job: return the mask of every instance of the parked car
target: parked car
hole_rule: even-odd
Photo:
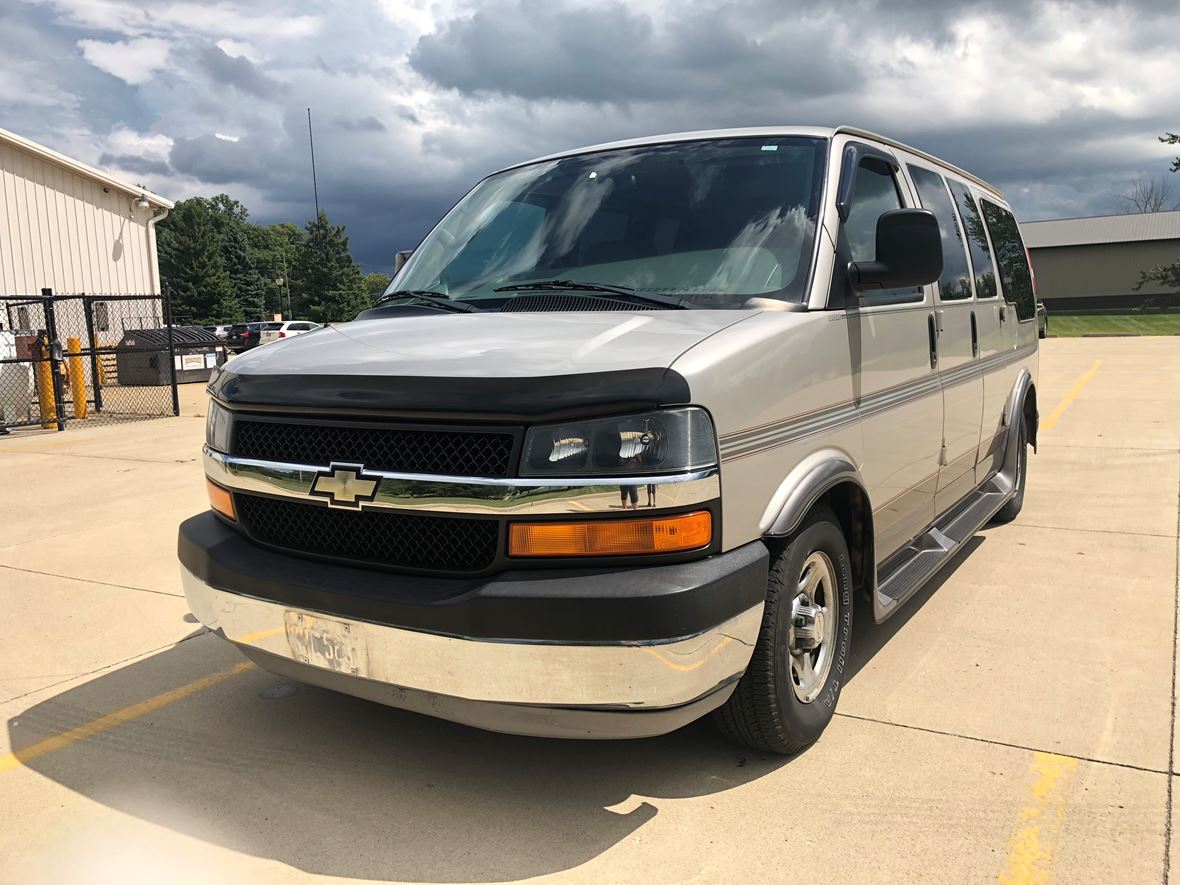
[[[259,343],[264,343],[292,337],[320,328],[320,324],[308,321],[285,321],[277,324],[269,324],[262,331]]]
[[[238,357],[213,377],[204,460],[211,509],[180,526],[179,555],[188,604],[205,625],[279,676],[494,730],[564,737],[629,737],[664,733],[711,712],[725,734],[766,752],[796,753],[820,737],[849,676],[855,596],[878,622],[890,617],[989,522],[1008,522],[1020,512],[1038,427],[1035,293],[1017,222],[1000,192],[979,178],[914,148],[859,129],[789,127],[668,135],[570,151],[487,176],[444,217],[403,266],[376,316]]]
[[[1047,309],[1042,301],[1036,300],[1036,313],[1038,337],[1042,339],[1047,338],[1048,326],[1048,320]]]
[[[204,327],[206,329],[212,332],[220,339],[225,340],[228,336],[231,325],[209,325]]]
[[[277,328],[283,324],[276,322],[251,322],[234,324],[229,328],[226,341],[229,348],[234,351],[239,353],[257,346],[261,341],[261,335],[264,330],[271,328]]]

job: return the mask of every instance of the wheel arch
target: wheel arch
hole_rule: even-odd
[[[871,600],[875,590],[876,568],[873,517],[870,499],[858,469],[847,454],[835,449],[808,457],[785,479],[772,499],[763,522],[765,539],[770,541],[786,539],[801,526],[809,514],[818,507],[827,506],[836,514],[849,548],[854,588]]]

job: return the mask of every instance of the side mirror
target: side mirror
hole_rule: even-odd
[[[888,290],[915,287],[934,282],[941,276],[943,268],[942,239],[936,216],[929,210],[908,208],[885,212],[878,219],[876,231],[876,261],[850,262],[849,277],[854,291]]]
[[[413,253],[414,250],[403,250],[395,253],[395,260],[394,267],[395,275],[399,272]]]

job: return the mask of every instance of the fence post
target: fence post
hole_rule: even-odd
[[[61,346],[57,332],[53,292],[51,288],[42,288],[41,293],[44,300],[44,309],[48,342],[48,354],[52,376],[54,417],[58,432],[65,430],[65,424],[61,370],[64,365]]]
[[[168,348],[173,412],[174,416],[180,416],[180,411],[177,380],[175,352],[175,342],[170,285],[166,282],[163,287],[163,302],[167,325]]]
[[[93,312],[93,296],[83,295],[82,299],[86,326],[89,343],[91,379],[94,396],[95,412],[102,412],[102,384],[103,380],[97,351],[100,346],[96,334]]]

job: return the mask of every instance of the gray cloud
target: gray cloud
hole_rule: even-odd
[[[264,99],[271,99],[280,96],[285,91],[283,85],[265,74],[252,62],[244,56],[231,56],[216,45],[209,45],[200,50],[199,56],[201,64],[210,77],[217,83],[230,86],[242,92]]]
[[[144,175],[166,176],[172,173],[172,169],[167,162],[136,155],[103,153],[98,160],[98,165],[104,167],[110,166]]]
[[[772,18],[769,10],[738,15],[725,8],[690,7],[666,26],[658,27],[652,17],[614,0],[591,7],[568,7],[536,0],[523,0],[518,4],[484,7],[470,16],[454,19],[420,39],[408,57],[412,68],[438,85],[472,95],[495,93],[534,100],[569,100],[617,104],[639,101],[740,99],[747,101],[770,92],[823,97],[851,89],[862,79],[862,63],[854,56],[838,58],[832,53],[830,15],[796,18],[789,28],[752,27]]]
[[[352,132],[387,132],[386,125],[372,115],[356,118],[337,117],[334,122],[342,129]]]

